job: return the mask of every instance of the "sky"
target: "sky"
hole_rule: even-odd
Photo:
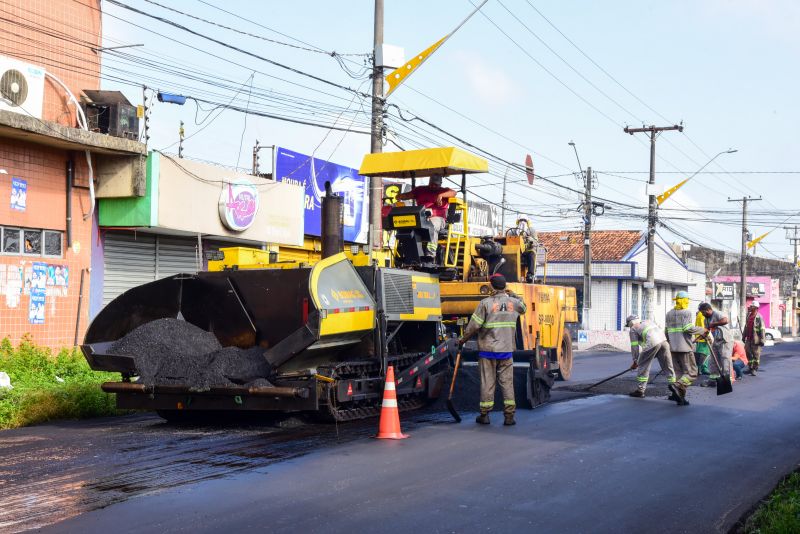
[[[582,229],[578,205],[583,186],[571,141],[575,142],[582,168],[593,167],[597,181],[592,194],[608,208],[592,221],[596,229],[643,228],[650,146],[645,134],[627,135],[624,126],[684,124],[684,132],[666,131],[657,140],[656,183],[667,188],[690,176],[720,152],[736,148],[736,153],[720,155],[661,206],[660,216],[671,229],[658,229],[669,241],[694,243],[735,252],[741,248],[741,204],[728,198],[762,197],[750,204],[750,230],[755,237],[773,229],[756,250],[758,256],[786,258],[793,251],[781,226],[800,223],[796,126],[800,121],[795,95],[800,76],[800,3],[784,0],[626,1],[490,0],[389,98],[386,151],[468,142],[492,154],[489,175],[471,176],[470,192],[500,203],[503,175],[508,176],[508,208],[529,215],[536,229],[544,231]],[[373,45],[373,0],[323,1],[163,0],[103,0],[104,46],[145,45],[103,53],[103,88],[122,90],[134,104],[142,101],[141,85],[206,101],[178,106],[156,102],[151,108],[149,148],[176,153],[180,120],[185,123],[184,155],[229,166],[250,167],[254,143],[277,145],[357,168],[369,147],[369,101],[358,95],[371,90],[364,66]],[[385,0],[384,43],[403,47],[407,58],[426,48],[457,26],[474,8],[471,0]],[[326,127],[309,126],[215,107],[215,103],[322,124]],[[528,186],[523,173],[501,161],[521,164],[530,152],[538,179]],[[261,164],[269,166],[269,150],[261,151]]]

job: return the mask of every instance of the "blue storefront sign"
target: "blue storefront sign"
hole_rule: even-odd
[[[312,236],[321,236],[321,200],[325,194],[325,183],[330,182],[334,192],[344,198],[344,239],[349,242],[366,243],[368,236],[368,179],[358,174],[358,170],[282,148],[276,148],[275,173],[276,180],[295,184],[305,187],[305,199],[304,234]]]

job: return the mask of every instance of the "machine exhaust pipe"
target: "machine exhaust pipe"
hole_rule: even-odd
[[[333,193],[330,182],[326,182],[325,185],[326,194],[321,203],[321,255],[323,259],[342,252],[344,247],[343,230],[343,198]]]

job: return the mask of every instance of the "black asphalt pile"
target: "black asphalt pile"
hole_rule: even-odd
[[[267,387],[271,384],[265,378],[269,373],[269,366],[263,357],[263,349],[258,348],[242,349],[235,347],[223,347],[213,334],[182,320],[167,318],[147,323],[135,329],[111,346],[110,352],[114,354],[127,355],[134,358],[139,376],[139,382],[148,385],[184,385],[195,391],[205,391],[212,387],[226,387],[243,386]]]

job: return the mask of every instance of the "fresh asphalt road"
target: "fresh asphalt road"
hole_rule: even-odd
[[[522,532],[726,532],[784,476],[800,464],[800,343],[785,343],[765,350],[764,373],[736,384],[733,394],[718,397],[709,388],[691,388],[692,406],[680,407],[661,398],[633,399],[620,395],[598,395],[551,404],[533,411],[519,411],[517,427],[501,427],[497,413],[491,426],[476,426],[468,415],[460,425],[435,421],[411,426],[411,438],[400,441],[379,441],[361,437],[256,468],[236,471],[221,478],[179,485],[84,513],[41,529],[46,532],[239,532],[251,529],[273,532]],[[575,378],[589,382],[624,368],[628,357],[620,353],[577,357]]]

